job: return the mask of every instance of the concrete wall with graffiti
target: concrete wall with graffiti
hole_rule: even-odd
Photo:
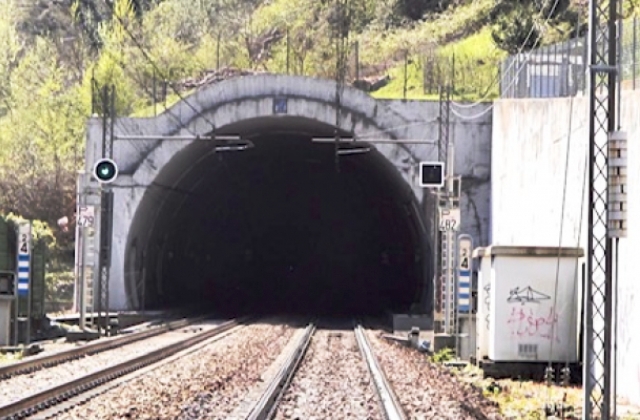
[[[586,172],[589,116],[587,98],[560,98],[553,99],[500,100],[495,103],[493,116],[492,157],[492,243],[499,245],[562,246],[573,247],[580,246],[586,250],[587,222],[585,185],[588,180]],[[628,237],[620,240],[619,265],[617,341],[618,349],[618,394],[640,405],[640,335],[637,330],[640,323],[640,285],[633,253],[640,249],[640,140],[640,91],[624,91],[622,96],[621,119],[622,129],[628,132]]]
[[[577,333],[578,329],[576,300],[577,292],[577,259],[519,255],[494,255],[492,257],[490,299],[491,310],[490,317],[490,330],[494,332],[489,341],[489,359],[498,361],[535,360],[565,362],[569,363],[577,361]]]
[[[577,303],[579,275],[579,258],[564,256],[560,258],[554,248],[540,249],[501,246],[478,249],[476,255],[479,260],[478,295],[477,356],[480,360],[485,357],[495,361],[550,361],[572,363],[578,361],[579,307]],[[529,255],[533,252],[546,255]]]

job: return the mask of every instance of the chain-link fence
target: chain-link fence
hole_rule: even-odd
[[[587,77],[586,68],[588,61],[588,33],[583,36],[516,55],[510,56],[501,63],[500,70],[501,75],[500,96],[506,98],[566,97],[585,93]],[[640,89],[640,19],[634,18],[619,22],[621,75],[621,84],[623,89]]]

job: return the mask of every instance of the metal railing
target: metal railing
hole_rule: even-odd
[[[500,70],[501,74],[500,93],[501,98],[533,98],[566,97],[585,94],[586,84],[586,64],[588,60],[587,40],[588,34],[579,37],[519,54],[510,56],[501,63]],[[620,22],[618,32],[620,36],[621,85],[622,89],[640,89],[640,19],[634,17]]]

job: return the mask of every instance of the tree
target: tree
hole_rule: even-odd
[[[12,73],[10,82],[14,88],[11,97],[12,111],[0,121],[0,213],[12,212],[29,219],[42,220],[53,226],[61,216],[72,217],[75,201],[75,174],[82,164],[85,117],[88,113],[80,99],[80,91],[78,87],[71,89],[65,86],[65,75],[55,54],[51,54],[53,47],[51,42],[43,38],[37,38],[32,49],[27,52]],[[68,236],[67,243],[73,238]]]
[[[540,34],[537,23],[530,7],[520,5],[519,3],[507,3],[504,1],[498,6],[496,14],[493,17],[494,23],[492,29],[492,38],[497,46],[510,54],[514,54],[518,53],[520,49],[527,51],[534,47],[538,41]]]
[[[13,2],[7,1],[0,3],[0,118],[8,113],[11,108],[11,102],[10,100],[13,88],[10,82],[11,75],[26,51],[24,42],[20,37],[17,28],[17,24],[20,18],[20,12]]]

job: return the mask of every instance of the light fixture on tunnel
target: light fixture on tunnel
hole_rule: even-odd
[[[358,144],[366,143],[375,144],[414,144],[437,145],[439,141],[435,140],[413,139],[399,139],[395,140],[391,139],[373,138],[365,138],[359,139],[351,137],[341,137],[338,141],[339,143]],[[319,143],[336,143],[336,137],[318,137],[316,138],[312,138],[312,142]]]
[[[369,147],[360,147],[356,148],[346,148],[338,149],[337,152],[338,155],[346,155],[361,154],[370,152],[371,148]]]
[[[237,135],[188,135],[178,135],[174,136],[158,135],[128,135],[124,136],[115,136],[115,140],[154,140],[199,141],[210,141],[215,143],[215,151],[242,151],[254,147],[254,143]]]
[[[231,151],[242,151],[254,147],[254,143],[249,140],[237,139],[239,140],[221,140],[217,139],[212,141],[216,142],[215,149],[216,152]]]

